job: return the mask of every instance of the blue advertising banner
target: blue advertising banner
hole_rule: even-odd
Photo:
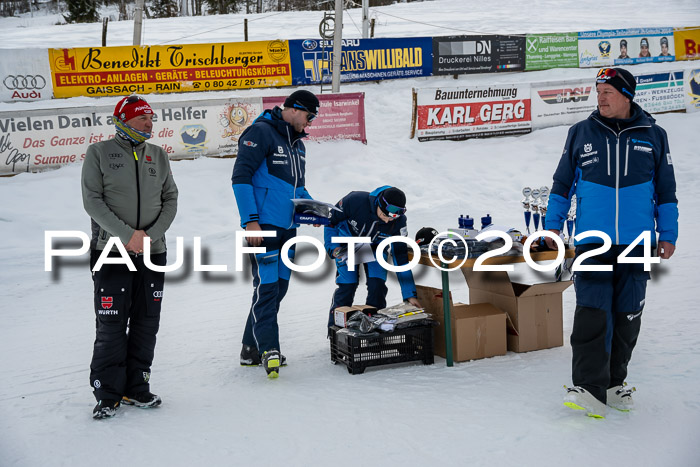
[[[377,38],[375,39],[346,39],[342,41],[341,82],[377,80],[419,77],[432,75],[432,38]],[[289,40],[293,85],[305,85],[331,82],[333,55],[333,41],[320,39]]]
[[[675,61],[675,56],[673,28],[635,28],[631,29],[602,30],[579,32],[578,44],[579,62],[579,67],[596,67],[635,64],[652,62]]]

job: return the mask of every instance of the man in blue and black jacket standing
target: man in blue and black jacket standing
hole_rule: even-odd
[[[335,205],[340,209],[332,211],[330,225],[324,228],[324,241],[327,252],[336,262],[337,271],[336,280],[337,288],[333,296],[328,325],[333,326],[333,311],[340,306],[352,306],[359,281],[357,268],[349,269],[347,262],[347,244],[340,244],[332,241],[332,237],[367,237],[371,239],[369,246],[374,254],[379,243],[385,239],[394,236],[407,236],[406,209],[406,196],[400,189],[389,186],[382,186],[372,192],[354,191],[348,194]],[[386,296],[388,291],[386,285],[387,271],[375,260],[364,263],[368,293],[366,304],[380,309],[386,307]],[[397,274],[404,300],[417,307],[421,306],[416,297],[416,289],[412,273],[408,270]],[[402,266],[409,263],[406,242],[393,242],[391,249],[395,265]]]
[[[248,366],[263,365],[269,378],[276,378],[285,359],[280,353],[277,315],[281,302],[287,291],[291,272],[279,258],[283,244],[295,236],[298,225],[293,222],[293,204],[291,200],[295,198],[311,198],[305,187],[305,163],[306,151],[302,139],[308,135],[304,130],[310,126],[319,113],[319,100],[313,93],[300,89],[287,97],[283,107],[265,110],[248,129],[243,132],[239,140],[237,159],[233,169],[232,184],[241,220],[241,225],[247,232],[274,231],[275,237],[246,237],[248,244],[254,247],[265,247],[266,253],[249,254],[252,267],[254,290],[252,302],[242,340],[241,365]],[[294,247],[288,250],[290,259],[294,258]]]
[[[666,260],[673,255],[678,234],[678,214],[675,177],[666,133],[649,114],[633,101],[636,85],[633,74],[621,68],[603,68],[597,75],[598,108],[587,119],[574,125],[569,131],[564,151],[554,175],[545,227],[559,235],[569,209],[572,195],[576,195],[576,231],[578,236],[590,231],[598,231],[610,238],[612,246],[583,260],[582,265],[598,266],[599,271],[583,270],[575,271],[574,280],[577,301],[571,338],[573,387],[566,390],[565,405],[586,412],[589,416],[604,417],[608,406],[624,411],[632,409],[632,389],[626,387],[627,368],[639,334],[649,272],[645,270],[643,261],[650,262],[651,258],[644,254],[644,242],[656,247],[658,233],[658,256]],[[602,246],[604,240],[595,234],[576,240],[576,256],[580,256]],[[620,258],[631,259],[636,262],[624,262]]]

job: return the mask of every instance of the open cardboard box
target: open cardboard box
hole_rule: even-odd
[[[460,362],[506,354],[506,314],[489,303],[483,303],[475,305],[453,304],[450,296],[453,361]],[[446,357],[445,331],[442,290],[435,288],[417,285],[417,297],[421,304],[439,323],[434,335],[434,353],[444,358]]]
[[[470,303],[489,303],[508,313],[508,350],[522,352],[563,346],[562,292],[571,285],[572,281],[553,282],[530,285],[511,282],[506,271],[476,272],[470,269],[461,269],[469,286],[470,296]]]
[[[377,310],[376,308],[368,305],[355,305],[349,306],[339,307],[334,310],[334,322],[336,326],[343,327],[347,327],[347,323],[351,316],[358,312],[362,312],[370,316],[372,316]]]

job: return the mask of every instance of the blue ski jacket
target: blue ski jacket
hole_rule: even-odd
[[[605,231],[615,245],[629,245],[645,230],[658,232],[658,240],[675,244],[678,236],[678,213],[675,177],[666,132],[655,123],[655,119],[633,101],[629,120],[604,119],[596,109],[587,119],[570,127],[562,156],[555,172],[546,218],[546,228],[561,230],[570,208],[572,194],[576,196],[576,211],[575,232],[580,233],[592,230]],[[602,243],[598,237],[589,237],[575,244]],[[656,244],[656,235],[652,235],[652,241]]]
[[[324,241],[327,252],[332,257],[333,250],[337,247],[348,245],[331,242],[331,237],[370,237],[372,249],[375,250],[379,243],[387,238],[399,235],[408,236],[407,223],[405,214],[388,223],[383,222],[377,215],[378,195],[391,186],[382,186],[370,193],[363,191],[353,191],[340,200],[336,205],[341,211],[332,210],[329,226],[324,227]],[[401,287],[402,297],[406,299],[417,296],[412,271],[398,272],[397,277]],[[394,242],[391,246],[391,252],[396,266],[402,266],[408,264],[408,246],[402,242]]]
[[[286,229],[299,227],[293,221],[294,208],[291,199],[298,198],[312,199],[305,187],[305,147],[302,140],[308,134],[304,132],[298,133],[292,126],[283,120],[280,107],[265,110],[240,136],[237,156],[232,175],[232,184],[243,228],[250,222],[256,221],[261,224],[269,224]]]

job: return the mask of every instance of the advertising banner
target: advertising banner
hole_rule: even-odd
[[[474,137],[496,136],[529,133],[531,128],[530,88],[528,84],[482,86],[453,88],[430,88],[416,90],[416,135],[420,141],[440,139],[464,139]]]
[[[432,75],[432,38],[419,38],[346,39],[342,41],[341,82],[394,79]],[[303,85],[323,83],[332,83],[333,41],[319,39],[289,40],[292,70],[292,81],[294,85]]]
[[[685,106],[683,71],[679,70],[672,72],[665,72],[635,76],[636,83],[637,82],[634,100],[637,103],[646,111],[650,113],[654,113],[683,110]]]
[[[306,130],[310,140],[318,141],[340,139],[348,139],[361,141],[366,144],[366,135],[364,105],[364,93],[344,93],[340,94],[318,94],[320,109],[319,115]],[[276,105],[282,106],[286,96],[280,97],[263,97],[263,108],[272,108]]]
[[[88,144],[113,138],[115,131],[112,116],[114,108],[109,106],[33,110],[18,112],[0,112],[0,174],[39,171],[83,160]],[[151,102],[155,112],[153,135],[149,142],[163,147],[172,159],[206,156],[222,156],[235,154],[239,135],[252,121],[252,117],[260,113],[262,106],[261,98],[246,98],[163,103]]]
[[[686,71],[687,79],[685,89],[685,104],[686,112],[695,112],[700,111],[700,68],[696,69]]]
[[[51,79],[51,72],[47,58],[47,49],[0,49],[0,87],[0,102],[36,101],[53,98],[53,91]]]
[[[556,68],[578,67],[579,63],[578,56],[578,33],[560,33],[558,34],[528,34],[526,37],[526,53],[525,57],[526,71]]]
[[[40,171],[82,161],[88,145],[114,137],[113,106],[93,106],[73,108],[30,110],[19,112],[0,112],[0,174]],[[263,98],[257,97],[192,101],[150,102],[154,110],[153,135],[149,142],[163,147],[171,159],[192,158],[202,156],[219,157],[236,155],[240,136],[263,110],[283,103],[286,96]],[[310,139],[318,140],[335,139],[353,139],[366,142],[364,119],[364,93],[344,93],[319,96],[322,108],[321,115],[310,128]]]
[[[579,58],[579,67],[601,67],[656,62],[671,61],[675,60],[674,28],[636,28],[632,29],[600,30],[596,31],[579,32],[578,50]]]
[[[525,67],[525,37],[519,36],[487,35],[472,35],[468,36],[446,36],[433,38],[433,75],[442,75],[482,73],[501,71],[523,71]]]
[[[142,46],[98,47],[63,49],[48,49],[55,97],[127,95],[133,93],[158,93],[217,90],[283,86],[291,84],[291,71],[288,43],[284,40],[231,43]]]
[[[571,80],[554,82],[532,83],[531,88],[531,102],[532,128],[536,129],[561,125],[571,125],[588,117],[597,107],[597,94],[593,78],[583,80]]]
[[[677,60],[695,60],[700,59],[700,27],[694,27],[690,28],[675,28],[674,33],[675,51]]]

